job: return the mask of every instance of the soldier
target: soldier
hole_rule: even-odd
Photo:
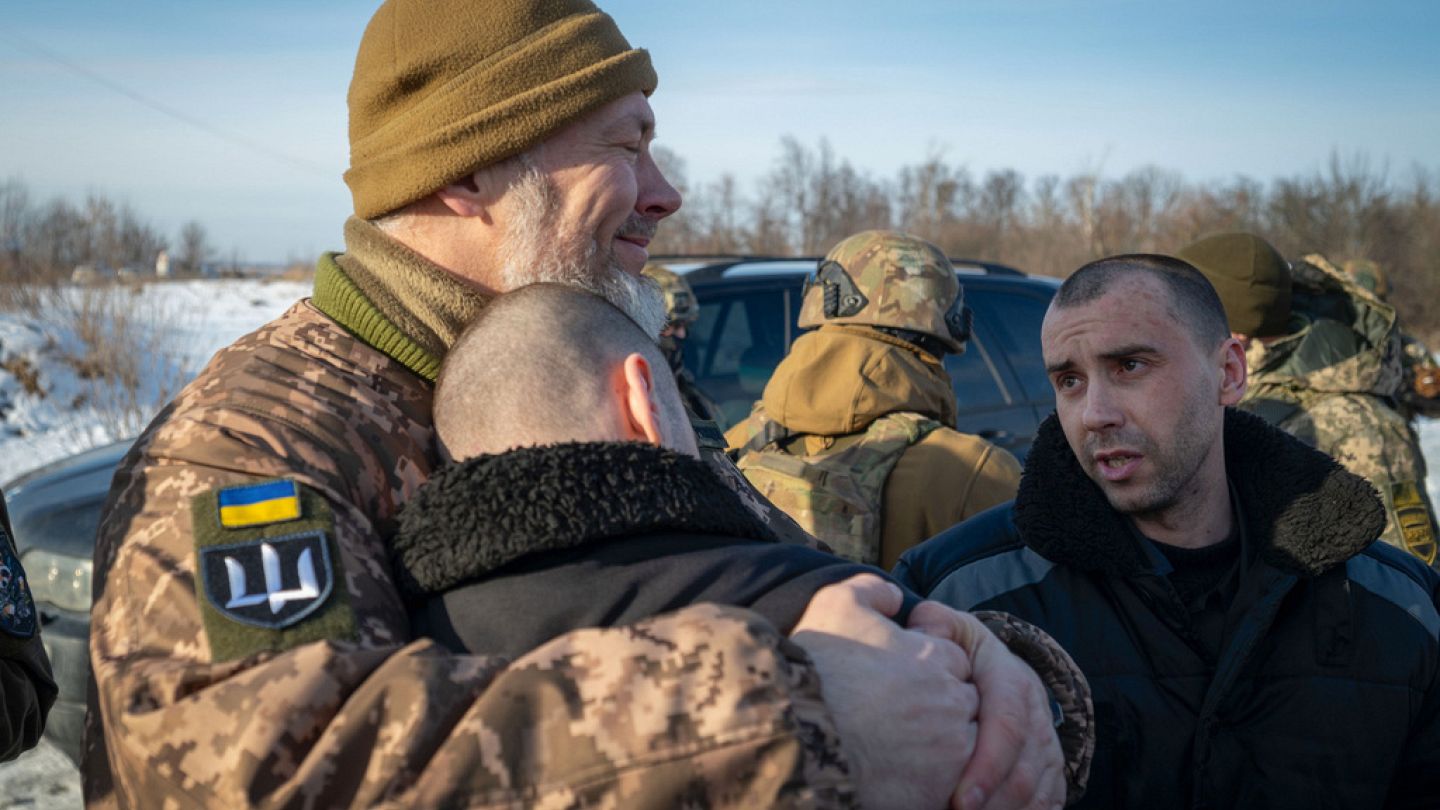
[[[905,549],[970,516],[1014,497],[1021,467],[1012,455],[982,439],[953,430],[958,405],[942,357],[964,351],[971,317],[952,265],[939,249],[915,236],[893,231],[866,231],[844,239],[828,253],[806,286],[798,327],[816,330],[800,337],[776,370],[750,417],[727,432],[728,443],[739,452],[738,466],[766,497],[843,555],[860,562],[891,567]]]
[[[1290,265],[1268,242],[1247,233],[1223,233],[1201,239],[1177,253],[1210,279],[1224,304],[1232,333],[1245,345],[1251,385],[1239,407],[1252,412],[1328,454],[1377,487],[1389,518],[1382,540],[1405,549],[1433,566],[1437,561],[1434,514],[1426,492],[1424,459],[1406,419],[1393,406],[1401,375],[1394,311],[1316,254]]]
[[[37,744],[44,729],[47,715],[58,694],[47,655],[41,641],[40,621],[30,591],[26,575],[19,559],[2,493],[0,493],[0,762],[9,761]]]
[[[1400,328],[1396,325],[1401,344],[1402,381],[1397,394],[1398,404],[1402,413],[1412,423],[1416,416],[1440,417],[1440,367],[1433,354],[1422,341]],[[1342,268],[1356,283],[1382,301],[1388,302],[1388,280],[1382,267],[1372,260],[1351,259],[1343,263]]]
[[[699,304],[692,289],[684,277],[660,265],[651,263],[645,266],[643,274],[658,284],[665,299],[667,322],[660,336],[660,346],[676,379],[685,407],[692,417],[718,423],[722,414],[718,406],[696,383],[694,376],[684,365],[683,344],[688,335],[688,329],[699,319]]]
[[[457,655],[412,635],[389,559],[396,514],[437,465],[430,399],[436,370],[452,342],[493,293],[544,280],[580,285],[613,301],[655,336],[664,322],[661,302],[639,276],[654,229],[680,202],[648,152],[655,122],[647,98],[657,81],[646,52],[631,48],[609,17],[584,0],[495,2],[481,12],[465,0],[388,0],[376,11],[361,41],[350,90],[350,186],[356,214],[345,224],[345,252],[320,258],[313,296],[221,352],[145,431],[117,471],[97,539],[91,649],[94,678],[83,767],[89,806],[678,806],[851,806],[858,796],[896,807],[913,787],[953,780],[953,752],[927,752],[931,712],[968,699],[957,674],[924,656],[927,641],[887,620],[900,607],[880,583],[843,583],[822,589],[805,630],[787,639],[752,611],[701,605],[625,627],[571,632],[517,658]],[[956,791],[972,805],[1055,803],[1061,758],[1038,679],[1018,667],[981,701],[976,748]],[[960,633],[944,613],[915,610],[911,624],[940,635]],[[866,690],[890,694],[898,709],[876,703]]]

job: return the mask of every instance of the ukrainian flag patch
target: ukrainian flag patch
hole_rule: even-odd
[[[284,522],[299,519],[302,514],[300,497],[296,483],[290,478],[262,483],[223,488],[217,493],[219,522],[222,527],[228,529],[246,528]]]

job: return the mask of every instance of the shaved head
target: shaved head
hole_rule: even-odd
[[[568,285],[544,283],[527,286],[492,300],[456,342],[446,357],[436,388],[433,406],[435,426],[443,451],[456,460],[520,447],[571,442],[620,441],[622,415],[617,402],[625,378],[621,368],[632,354],[645,359],[653,385],[652,395],[667,448],[694,453],[693,432],[665,357],[657,345],[627,315],[596,295]]]

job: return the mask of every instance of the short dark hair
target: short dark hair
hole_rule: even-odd
[[[1117,279],[1136,273],[1143,273],[1159,281],[1169,293],[1171,311],[1177,322],[1184,324],[1199,344],[1208,348],[1225,340],[1230,334],[1225,310],[1213,286],[1199,270],[1181,259],[1158,254],[1125,254],[1101,259],[1082,266],[1063,282],[1053,301],[1053,307],[1064,308],[1089,303],[1106,294]]]

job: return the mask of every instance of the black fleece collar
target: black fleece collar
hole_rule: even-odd
[[[528,554],[574,548],[592,542],[658,532],[721,535],[776,542],[775,536],[701,460],[643,443],[569,443],[476,457],[441,469],[422,486],[400,514],[400,527],[392,545],[398,583],[407,597],[414,598],[446,590],[462,582],[482,577],[495,569]]]
[[[1303,576],[1315,576],[1345,561],[1378,538],[1385,526],[1385,511],[1371,484],[1343,469],[1335,460],[1249,414],[1227,408],[1224,427],[1227,474],[1239,499],[1248,542],[1253,542],[1260,559],[1280,569]],[[1100,487],[1085,474],[1067,442],[1054,413],[1041,426],[1026,463],[1015,502],[1015,522],[1026,544],[1049,560],[1081,569],[1129,577],[1150,570],[1150,565],[1129,528],[1128,519],[1111,508]]]

